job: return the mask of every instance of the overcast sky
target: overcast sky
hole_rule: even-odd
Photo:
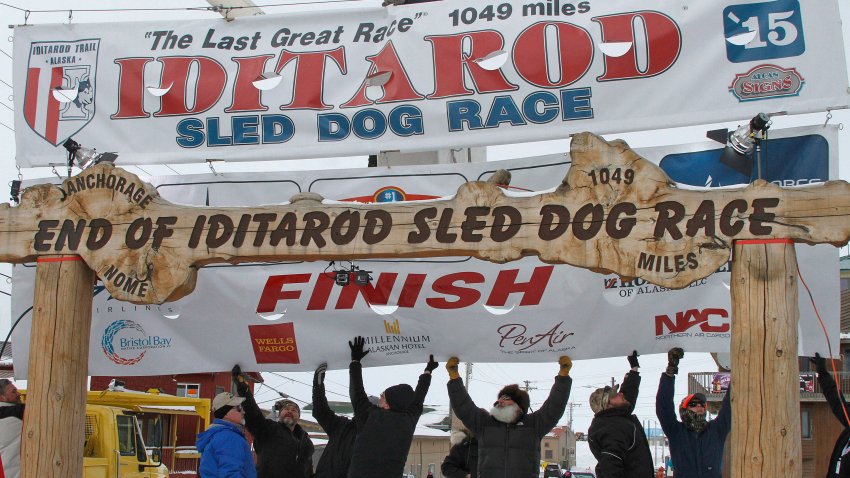
[[[27,21],[31,24],[67,23],[70,8],[73,22],[104,22],[170,19],[218,18],[218,14],[206,11],[86,12],[80,10],[91,9],[168,8],[209,6],[202,0],[149,0],[143,3],[129,0],[112,1],[100,0],[41,0],[37,1],[7,0],[0,8],[0,15],[8,25],[24,23],[24,13],[10,6],[34,10]],[[478,405],[489,408],[503,384],[530,380],[532,407],[538,406],[546,397],[558,368],[556,363],[542,364],[474,364],[470,392]],[[0,167],[0,202],[7,200],[6,185],[17,176],[12,111],[12,32],[10,28],[7,42],[0,41]],[[607,384],[614,376],[619,383],[628,367],[625,357],[577,361],[573,369],[574,382],[570,400],[578,405],[573,409],[574,429],[585,432],[593,416],[586,401],[592,389]],[[707,130],[723,127],[735,128],[738,123],[627,134],[607,135],[608,139],[624,138],[634,147],[703,141]],[[221,172],[358,167],[366,165],[366,157],[355,157],[253,164],[246,163],[216,164],[217,171]],[[378,395],[385,387],[401,382],[415,383],[428,357],[422,356],[422,365],[370,368],[364,371],[367,392]],[[666,355],[641,357],[644,380],[636,412],[642,420],[655,420],[654,398],[659,376],[666,364]],[[567,151],[568,146],[566,139],[533,144],[488,147],[488,160],[496,160]],[[303,401],[309,401],[312,375],[307,373],[264,374],[270,386]],[[677,400],[686,393],[686,376],[688,372],[717,370],[709,354],[686,354],[677,385]],[[306,1],[303,5],[280,7],[263,7],[267,13],[283,13],[308,9],[337,8],[357,8],[380,5],[380,0],[328,3]],[[128,170],[141,176],[152,176],[209,172],[205,165],[156,165],[139,168],[130,166]],[[330,371],[327,376],[329,400],[347,400],[347,371]],[[774,118],[773,129],[825,123],[826,113]],[[426,404],[448,404],[445,385],[447,375],[442,364],[435,374]],[[840,150],[839,178],[850,181],[850,136],[846,128],[839,132]],[[10,303],[8,295],[0,295],[0,332],[5,336],[9,328]],[[850,1],[838,0],[843,20],[844,50],[850,49],[850,28],[846,25],[850,15]],[[34,168],[21,171],[25,179],[51,176],[50,168]],[[845,123],[850,128],[850,114],[845,110],[833,112],[832,124]],[[260,387],[258,401],[273,401],[278,394],[269,387]],[[0,282],[0,293],[11,293],[11,284]],[[11,266],[0,264],[0,274],[11,275]],[[36,10],[62,10],[55,13],[41,13]],[[347,343],[328,344],[347,349]],[[567,423],[568,412],[560,423]]]

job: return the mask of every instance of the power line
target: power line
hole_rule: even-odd
[[[4,126],[5,127],[11,131],[14,132],[15,130],[11,127],[7,125],[1,121],[0,120],[0,125]]]
[[[1,79],[0,78],[0,83],[1,83],[11,88],[13,88],[13,86],[9,83],[8,83],[5,81]]]
[[[307,383],[299,381],[275,372],[266,372],[292,382],[298,383],[312,388],[312,384]],[[347,398],[349,398],[347,394],[342,394],[329,390],[328,391],[326,387],[326,392],[329,393]]]
[[[2,2],[0,2],[0,6],[5,6],[22,12],[37,13],[56,13],[72,11],[77,12],[97,13],[100,12],[128,12],[151,11],[209,11],[214,12],[220,10],[238,10],[248,8],[257,8],[280,7],[306,5],[360,2],[364,0],[325,0],[321,1],[309,1],[286,3],[280,3],[249,6],[226,6],[192,7],[126,8],[80,9],[76,8],[72,9],[46,9],[42,10],[34,9],[26,9]]]
[[[13,58],[12,56],[5,51],[1,49],[0,48],[0,53],[1,53],[11,59]]]
[[[0,102],[0,105],[2,105],[11,111],[14,111],[14,109],[6,104],[7,103]]]

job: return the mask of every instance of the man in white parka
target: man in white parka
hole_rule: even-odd
[[[0,464],[2,464],[4,478],[18,478],[20,474],[20,455],[22,424],[24,406],[21,402],[21,397],[16,386],[9,379],[0,379]]]

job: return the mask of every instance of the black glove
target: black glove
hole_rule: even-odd
[[[638,359],[639,354],[638,354],[637,350],[634,350],[632,354],[627,357],[629,364],[631,368],[638,368],[640,367]]]
[[[438,367],[438,362],[435,361],[433,355],[430,355],[428,363],[426,364],[425,371],[426,372],[430,373]]]
[[[816,370],[818,374],[823,374],[827,373],[826,361],[819,353],[815,353],[815,357],[809,359],[816,366]]]
[[[354,338],[354,342],[349,341],[349,345],[351,350],[351,361],[359,361],[369,353],[367,349],[364,352],[365,340],[362,336],[358,336]]]
[[[675,376],[678,372],[678,365],[680,360],[684,355],[684,349],[677,347],[671,348],[668,352],[668,365],[665,372],[667,374],[670,376]]]
[[[233,381],[236,385],[237,393],[241,396],[245,396],[245,395],[249,389],[247,382],[244,375],[241,370],[241,367],[237,364],[232,368],[231,372]]]
[[[313,385],[315,387],[319,386],[323,386],[325,375],[327,368],[327,363],[323,363],[315,370],[314,374]]]

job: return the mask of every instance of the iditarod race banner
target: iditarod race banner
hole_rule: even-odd
[[[643,1],[607,0],[482,1],[476,0],[312,12],[207,20],[93,24],[31,25],[14,29],[14,96],[17,163],[21,166],[45,166],[65,163],[64,141],[71,138],[85,147],[119,154],[121,164],[185,163],[219,159],[249,161],[372,154],[382,151],[417,151],[546,140],[586,130],[601,134],[749,119],[758,113],[802,113],[850,106],[840,19],[836,0]]]
[[[99,281],[93,292],[93,317],[89,366],[92,375],[139,375],[227,370],[236,362],[251,370],[312,370],[323,361],[339,369],[349,362],[348,340],[357,335],[365,336],[371,365],[420,363],[431,354],[444,358],[454,355],[478,362],[546,362],[566,353],[577,359],[624,355],[636,349],[644,353],[662,353],[677,345],[691,351],[728,352],[731,332],[730,263],[723,265],[716,273],[678,290],[564,265],[545,264],[535,257],[499,264],[468,258],[446,257],[422,259],[228,264],[211,265],[199,270],[194,292],[177,301],[158,305],[136,305],[114,299]],[[454,193],[462,183],[487,178],[497,169],[510,170],[514,189],[541,190],[564,176],[571,163],[568,154],[487,163],[276,173],[177,176],[150,178],[161,195],[172,202],[200,206],[250,206],[279,203],[299,192],[315,192],[336,201],[385,202],[433,199]],[[826,353],[828,338],[835,349],[839,330],[838,250],[831,245],[797,246],[798,262],[820,316],[823,328],[804,288],[800,287],[800,354]],[[785,186],[814,184],[835,176],[837,126],[776,130],[767,144],[767,180]],[[637,152],[667,170],[681,185],[716,187],[740,183],[738,173],[718,161],[722,150],[717,142],[646,149]],[[13,336],[16,375],[26,377],[35,265],[18,265],[14,268],[12,320],[22,319]],[[335,272],[365,271],[372,280],[365,285],[356,284],[356,274],[343,274],[351,283],[338,286]],[[129,279],[114,273],[104,279],[118,285]]]

